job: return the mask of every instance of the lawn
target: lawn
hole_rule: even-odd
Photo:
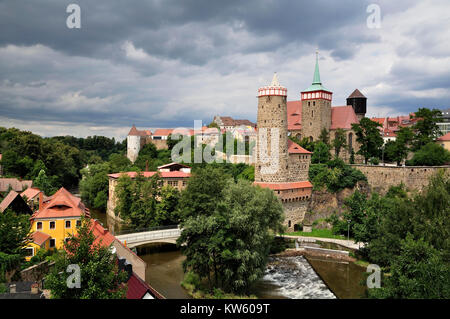
[[[312,232],[306,232],[300,231],[283,234],[286,235],[296,236],[315,237],[325,238],[342,239],[348,239],[344,236],[340,235],[334,235],[330,229],[313,229]]]

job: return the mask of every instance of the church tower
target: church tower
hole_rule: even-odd
[[[331,125],[331,112],[332,92],[323,87],[321,83],[318,60],[318,52],[316,52],[316,62],[314,76],[312,85],[307,89],[301,93],[302,109],[302,136],[317,141],[323,128],[326,128],[329,132]]]
[[[258,89],[258,100],[257,123],[258,130],[257,147],[255,174],[255,182],[283,182],[287,181],[288,171],[288,148],[287,113],[287,89],[279,84],[276,73],[275,72],[272,82],[269,86],[262,87]]]

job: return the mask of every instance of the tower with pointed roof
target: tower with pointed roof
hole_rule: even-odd
[[[356,90],[347,98],[347,105],[351,105],[359,121],[365,116],[367,109],[367,99],[358,89],[354,89]]]
[[[322,84],[320,77],[318,58],[318,52],[316,52],[316,62],[312,85],[307,89],[301,92],[302,114],[302,137],[306,137],[313,141],[318,140],[321,132],[325,127],[329,132],[331,125],[331,112],[332,92],[325,88]]]
[[[255,177],[255,184],[265,188],[272,189],[281,201],[285,212],[285,224],[289,230],[296,230],[295,226],[302,222],[310,200],[312,191],[312,185],[308,180],[308,173],[311,157],[311,153],[290,140],[288,136],[287,109],[287,88],[280,86],[276,72],[270,85],[262,87],[258,90],[258,101],[257,124],[258,129],[256,150]]]

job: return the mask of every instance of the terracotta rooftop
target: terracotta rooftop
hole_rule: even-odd
[[[130,136],[148,136],[152,135],[151,131],[149,130],[137,130],[137,129],[134,124],[127,135]]]
[[[224,126],[250,126],[254,127],[256,126],[255,123],[252,122],[246,119],[233,119],[232,117],[226,116],[221,116],[219,117],[222,122]]]
[[[41,192],[39,188],[29,188],[20,194],[23,198],[25,195],[27,199],[30,200],[34,198],[36,196]]]
[[[174,129],[156,129],[153,135],[154,136],[167,136],[171,134]],[[181,134],[181,132],[179,131],[177,132]]]
[[[172,171],[168,172],[158,172],[162,178],[185,178],[190,177],[190,173],[188,173],[180,171]],[[122,173],[118,173],[110,174],[108,176],[111,178],[115,178],[115,179],[119,178],[122,174],[126,174],[132,178],[135,178],[137,174],[136,172],[126,172]],[[142,173],[146,179],[147,178],[154,176],[157,172],[155,171],[151,171],[153,172],[142,172]]]
[[[96,220],[91,219],[91,228],[92,232],[95,236],[94,245],[100,244],[100,243],[105,246],[108,246],[112,244],[116,239],[117,238],[113,235],[106,229]]]
[[[330,129],[336,129],[340,128],[345,129],[351,129],[351,124],[355,124],[359,122],[353,109],[352,106],[336,106],[331,108],[331,125]]]
[[[291,101],[287,103],[288,127],[288,130],[297,130],[301,129],[302,115],[302,102],[300,101]]]
[[[450,141],[450,132],[442,136],[437,139],[439,141]]]
[[[0,212],[2,212],[7,209],[10,205],[15,199],[19,194],[16,191],[12,190],[8,193],[8,194],[3,200],[0,204]]]
[[[81,201],[81,199],[73,195],[69,192],[63,187],[62,187],[52,196],[48,202],[41,207],[32,215],[31,219],[49,218],[60,217],[76,217],[84,215],[90,218],[90,212]]]
[[[257,185],[264,188],[269,188],[273,190],[287,190],[292,189],[307,188],[311,188],[314,186],[308,181],[303,181],[299,182],[295,182],[277,183],[269,183],[255,182],[254,185]]]
[[[288,140],[288,150],[289,154],[311,154],[313,153],[303,148],[296,143],[289,139]]]
[[[51,236],[47,234],[43,233],[39,231],[36,231],[32,233],[32,239],[34,243],[40,246],[50,238],[51,238]]]

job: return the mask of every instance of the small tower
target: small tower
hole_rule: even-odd
[[[318,60],[318,52],[316,52],[316,62],[314,75],[312,85],[307,89],[301,93],[302,109],[302,136],[312,139],[317,141],[323,128],[330,130],[331,122],[331,110],[332,92],[323,87],[321,83]]]
[[[129,132],[127,136],[127,157],[130,161],[134,163],[138,156],[141,146],[141,135],[134,125],[133,125]]]
[[[356,90],[347,98],[347,105],[351,105],[359,121],[365,116],[367,109],[367,99],[358,89],[354,89]]]
[[[288,146],[287,115],[287,89],[279,84],[276,73],[275,72],[272,82],[269,86],[262,87],[258,89],[258,101],[257,124],[258,129],[257,148],[255,171],[255,182],[283,182],[287,181],[288,171]],[[265,152],[260,152],[260,147],[264,147],[267,145]],[[272,148],[272,141],[276,141],[277,145]],[[274,169],[274,165],[278,166]]]

